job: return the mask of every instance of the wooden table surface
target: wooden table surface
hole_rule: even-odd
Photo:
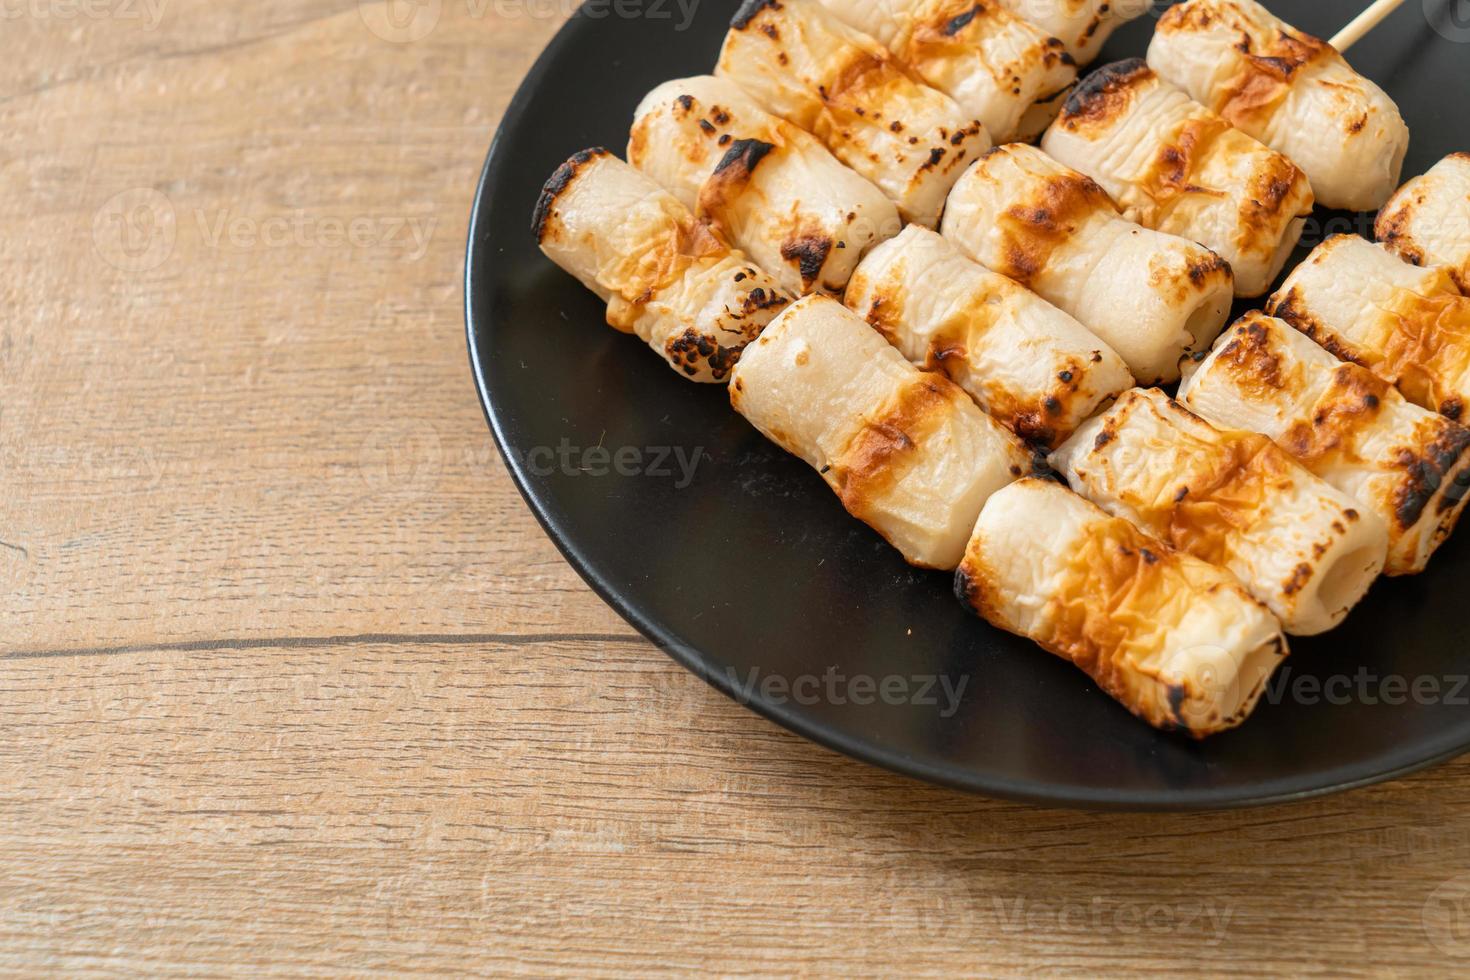
[[[0,686],[0,970],[17,973],[628,972],[1045,973],[1434,974],[1470,964],[1470,761],[1316,802],[1238,813],[1166,816],[1069,813],[973,798],[874,770],[802,741],[716,694],[637,636],[566,567],[518,497],[488,436],[467,369],[461,314],[462,251],[473,184],[501,110],[570,5],[562,0],[422,0],[424,37],[411,7],[338,0],[7,0],[0,70]]]

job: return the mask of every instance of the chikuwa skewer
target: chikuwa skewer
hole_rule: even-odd
[[[1345,52],[1365,36],[1390,14],[1403,4],[1404,0],[1376,0],[1373,3],[1330,39],[1329,43],[1340,52]]]

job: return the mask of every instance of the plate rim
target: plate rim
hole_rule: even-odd
[[[1350,764],[1262,783],[1218,789],[1153,791],[1079,786],[987,775],[965,767],[933,765],[820,723],[754,693],[739,692],[733,679],[708,665],[711,657],[678,640],[673,630],[643,613],[593,567],[593,562],[565,530],[551,507],[539,498],[522,464],[507,449],[507,438],[495,408],[476,338],[474,271],[477,261],[486,266],[493,260],[479,257],[480,220],[491,207],[495,178],[507,150],[509,131],[517,128],[535,91],[542,85],[563,50],[584,30],[596,29],[596,21],[580,6],[555,33],[522,79],[498,123],[477,182],[468,226],[463,275],[465,332],[470,365],[480,406],[498,451],[522,499],[563,558],[601,600],[666,655],[730,699],[803,738],[857,760],[897,774],[988,798],[1073,810],[1141,812],[1198,812],[1263,807],[1303,801],[1402,778],[1470,752],[1470,744],[1430,745],[1428,753],[1396,752],[1397,763],[1365,772],[1363,764]]]

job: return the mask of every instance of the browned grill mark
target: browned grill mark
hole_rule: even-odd
[[[1268,329],[1249,314],[1248,318],[1233,328],[1231,339],[1221,348],[1217,357],[1224,364],[1230,367],[1232,376],[1244,391],[1262,394],[1286,389],[1289,379],[1284,375],[1281,359],[1270,347]]]
[[[1287,579],[1282,584],[1283,593],[1287,596],[1292,596],[1301,591],[1311,580],[1313,573],[1313,567],[1307,563],[1300,563],[1295,566]]]
[[[1236,21],[1234,26],[1241,32],[1234,48],[1242,55],[1237,72],[1220,86],[1210,107],[1233,124],[1248,127],[1252,120],[1261,120],[1270,115],[1287,95],[1301,69],[1316,61],[1337,56],[1335,51],[1320,39],[1297,31],[1285,32],[1273,29],[1264,34],[1248,22]],[[1185,4],[1170,8],[1161,19],[1157,29],[1161,33],[1205,31],[1215,22],[1214,13],[1198,5]]]
[[[781,250],[781,257],[788,262],[796,262],[804,287],[808,289],[817,281],[833,247],[832,238],[816,235],[805,235],[783,243]]]
[[[1274,294],[1266,304],[1266,313],[1288,323],[1341,360],[1367,366],[1366,362],[1356,348],[1340,342],[1336,334],[1329,330],[1308,311],[1298,290],[1294,287],[1286,291]]]
[[[1359,437],[1381,414],[1384,400],[1390,396],[1391,385],[1356,364],[1344,363],[1334,370],[1332,380],[1312,407],[1309,418],[1298,420],[1283,433],[1281,441],[1286,449],[1310,468],[1324,468],[1334,459],[1357,460],[1356,445]]]
[[[1413,240],[1409,225],[1413,219],[1415,208],[1413,202],[1393,203],[1379,215],[1375,225],[1375,235],[1384,246],[1406,261],[1416,266],[1425,266],[1427,259],[1425,253]],[[1423,205],[1422,199],[1416,203]]]
[[[1211,280],[1231,273],[1230,263],[1214,252],[1207,250],[1207,254],[1203,257],[1189,260],[1187,272],[1192,283],[1198,287],[1202,287]]]
[[[1108,124],[1123,112],[1131,100],[1130,88],[1137,83],[1154,76],[1142,58],[1132,58],[1102,66],[1085,77],[1074,89],[1065,102],[1059,123],[1069,130],[1075,131],[1095,123]]]
[[[1470,430],[1453,422],[1445,422],[1433,440],[1416,450],[1401,448],[1398,461],[1404,472],[1404,478],[1396,487],[1392,503],[1395,520],[1400,528],[1407,529],[1418,523],[1429,503],[1441,489],[1446,489],[1438,508],[1441,513],[1454,506],[1460,495],[1450,493],[1444,483],[1470,447]]]
[[[865,420],[862,427],[833,462],[827,478],[849,512],[864,520],[900,476],[907,458],[913,455],[924,435],[955,410],[955,402],[969,398],[945,377],[919,372],[906,381],[894,397],[873,417]]]
[[[757,167],[775,148],[773,144],[754,139],[740,139],[733,143],[715,168],[711,176],[711,180],[722,180],[740,184],[746,183]]]
[[[561,165],[557,169],[544,185],[533,211],[532,222],[532,231],[539,243],[545,240],[547,223],[556,201],[589,162],[599,157],[609,155],[607,149],[595,147],[578,152]]]
[[[1389,383],[1396,384],[1410,401],[1457,420],[1464,412],[1464,395],[1458,387],[1470,373],[1470,299],[1448,288],[1426,296],[1407,290],[1399,290],[1381,312],[1385,318],[1371,349],[1358,345],[1356,350],[1346,350],[1349,342],[1305,313],[1294,288],[1276,304],[1276,315],[1293,324],[1339,356],[1360,362]]]
[[[1181,459],[1189,460],[1189,468],[1184,472],[1190,492],[1181,498],[1161,500],[1120,486],[1119,499],[1133,509],[1145,529],[1178,549],[1216,565],[1227,565],[1233,556],[1238,531],[1259,521],[1268,500],[1294,486],[1294,465],[1286,453],[1263,435],[1233,430],[1215,430],[1210,440],[1180,430],[1176,443]],[[1116,418],[1122,418],[1127,411],[1152,411],[1151,403],[1137,397]],[[1188,418],[1192,424],[1200,424],[1197,416],[1171,400],[1165,407]]]
[[[1040,182],[1034,195],[1007,208],[997,221],[1003,267],[996,271],[1028,285],[1048,265],[1055,250],[1071,240],[1088,218],[1097,213],[1117,214],[1109,197],[1095,181],[1079,173],[1069,171],[1063,174],[1050,175]]]

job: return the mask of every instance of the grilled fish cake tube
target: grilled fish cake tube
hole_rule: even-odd
[[[978,118],[996,141],[1025,140],[1037,137],[1055,117],[1077,74],[1075,63],[1062,42],[996,4],[978,3],[974,0],[821,0],[824,6],[846,24],[873,37],[925,83],[952,97],[965,112]]]
[[[840,294],[864,253],[875,243],[897,234],[903,225],[895,206],[870,182],[839,162],[810,134],[763,110],[732,82],[709,75],[668,82],[652,91],[638,107],[628,149],[628,161],[666,188],[796,295],[822,290]]]
[[[1419,266],[1446,266],[1461,292],[1470,295],[1470,153],[1455,153],[1443,159],[1425,174],[1406,183],[1387,203],[1378,217],[1375,232],[1382,245],[1406,261]]]
[[[1078,320],[1120,354],[1141,384],[1162,384],[1177,380],[1181,355],[1206,349],[1228,320],[1234,285],[1229,266],[1216,254],[1193,241],[1144,228],[1121,217],[1107,195],[1094,181],[1056,162],[1035,147],[1015,143],[995,148],[961,178],[951,193],[941,229],[968,257],[1026,286]]]
[[[1081,324],[1027,289],[966,259],[953,244],[932,231],[911,224],[900,236],[876,248],[859,267],[847,289],[846,304],[887,338],[907,358],[922,369],[942,372],[972,396],[984,410],[1029,443],[1053,448],[1104,402],[1132,386],[1132,378],[1122,358]]]
[[[1332,46],[1281,21],[1254,0],[1193,0],[1170,8],[1159,21],[1146,60],[1158,74],[1250,136],[1286,155],[1306,173],[1318,202],[1328,207],[1364,211],[1380,209],[1398,183],[1411,135],[1393,100],[1378,86],[1356,72]]]
[[[1000,0],[1001,5],[1013,13],[1063,41],[1068,51],[1079,64],[1085,65],[1094,60],[1105,42],[1117,28],[1147,12],[1152,5],[1151,0]]]
[[[959,562],[969,532],[987,496],[1029,470],[1032,460],[1018,439],[975,406],[968,396],[944,376],[919,371],[857,316],[830,298],[814,294],[793,304],[747,350],[732,375],[731,405],[769,439],[816,468],[852,515],[872,526],[913,565],[952,570]]]
[[[1248,716],[1289,647],[1276,619],[1226,571],[1173,549],[1053,482],[1028,477],[992,494],[980,516],[956,576],[956,595],[991,624],[1030,639],[1083,670],[1105,691],[1150,725],[1200,738],[1236,726]]]
[[[1214,428],[1155,389],[1135,390],[1123,394],[1111,409],[1080,427],[1070,440],[1051,455],[1051,462],[1077,491],[1116,516],[1124,517],[1180,550],[1233,572],[1250,593],[1267,605],[1291,634],[1321,634],[1340,622],[1365,593],[1384,567],[1388,542],[1383,523],[1346,494],[1313,475],[1262,434]]]
[[[966,166],[991,146],[984,125],[941,92],[915,81],[878,42],[839,21],[816,0],[747,0],[736,15],[724,43],[716,74],[734,81],[767,109],[819,138],[838,159],[874,183],[894,202],[905,220],[936,227],[947,192]]]
[[[605,149],[581,151],[561,166],[545,185],[533,215],[533,231],[543,252],[607,303],[607,322],[618,330],[638,335],[681,373],[699,382],[725,381],[741,351],[791,299],[774,280],[694,218],[678,200]]]
[[[1385,571],[1389,576],[1421,573],[1435,549],[1449,536],[1463,509],[1470,482],[1470,430],[1407,401],[1396,389],[1361,366],[1339,360],[1284,322],[1254,311],[1239,319],[1201,362],[1189,365],[1178,395],[1179,403],[1217,426],[1254,431],[1269,437],[1302,465],[1379,517],[1388,529],[1389,548]]]
[[[1412,403],[1462,421],[1470,394],[1470,299],[1460,295],[1445,267],[1419,268],[1402,262],[1382,248],[1354,235],[1337,235],[1320,245],[1296,268],[1267,303],[1266,310],[1297,328],[1340,358],[1360,363],[1399,388]]]
[[[1124,218],[1205,244],[1229,262],[1233,270],[1237,297],[1255,297],[1266,293],[1298,240],[1313,204],[1313,192],[1304,174],[1285,156],[1256,141],[1157,76],[1139,58],[1102,67],[1081,82],[1042,142],[1043,149],[1057,160],[1094,178],[1121,208]]]

